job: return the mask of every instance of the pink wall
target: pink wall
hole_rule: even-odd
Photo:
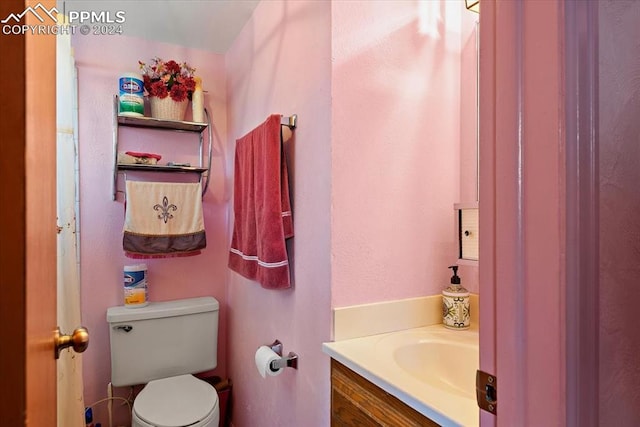
[[[214,149],[211,184],[203,202],[204,215],[208,244],[202,255],[194,257],[147,261],[150,282],[149,297],[154,301],[209,295],[216,297],[221,303],[221,317],[217,373],[226,374],[226,319],[228,312],[226,293],[226,261],[229,189],[226,156],[226,108],[224,57],[206,52],[172,45],[151,42],[123,36],[76,36],[73,40],[78,70],[79,88],[80,198],[82,320],[91,333],[91,347],[83,354],[84,370],[85,403],[89,404],[106,396],[107,384],[110,380],[110,363],[108,329],[105,316],[107,307],[123,304],[122,266],[138,262],[124,256],[122,250],[123,204],[121,194],[116,202],[111,200],[112,152],[112,97],[116,92],[119,73],[137,69],[137,60],[147,60],[154,56],[185,61],[197,68],[207,91],[205,102],[213,117]],[[129,142],[129,149],[141,149],[162,153],[167,161],[173,158],[172,149],[180,153],[184,146],[197,147],[197,137],[191,135],[187,137],[179,136],[176,145],[161,144],[157,138],[176,137],[176,133],[123,129],[120,137]],[[95,420],[106,425],[105,405],[97,406]],[[116,404],[117,412],[116,421],[129,421],[124,406]],[[117,394],[128,394],[128,390],[120,389]],[[119,188],[123,190],[123,183],[120,179]]]
[[[321,351],[321,343],[330,339],[331,316],[330,195],[331,186],[330,55],[330,3],[314,1],[262,1],[226,56],[227,74],[229,148],[227,154],[227,179],[231,182],[235,140],[262,122],[270,113],[299,114],[299,126],[292,139],[286,143],[292,199],[295,236],[291,242],[290,258],[294,280],[294,289],[280,291],[266,290],[234,273],[229,271],[229,342],[228,353],[229,373],[234,383],[234,397],[233,422],[236,427],[251,426],[320,426],[329,424],[329,360]],[[299,370],[287,369],[279,376],[263,379],[255,369],[254,354],[260,345],[272,343],[275,338],[283,343],[285,352],[294,351],[299,355]]]
[[[637,41],[640,37],[640,3],[631,1],[601,1],[599,5],[599,81],[600,211],[600,421],[600,425],[640,425],[640,372],[638,365],[640,350],[640,334],[637,329],[637,303],[640,299],[640,288],[637,283],[640,276],[639,248],[640,230],[640,194],[638,190],[640,149],[637,138],[640,134],[640,88],[639,84],[640,52]]]
[[[234,384],[234,426],[255,425],[328,425],[329,385],[328,359],[321,354],[321,342],[330,339],[330,307],[439,293],[450,277],[446,267],[456,260],[453,206],[459,199],[460,84],[462,4],[434,3],[425,12],[418,2],[271,2],[262,2],[227,55],[229,135],[230,142],[263,121],[269,113],[300,114],[300,126],[287,146],[293,192],[295,234],[293,241],[294,290],[269,291],[230,272],[229,368]],[[287,371],[278,378],[261,379],[252,364],[255,348],[276,338],[302,356],[299,371]],[[230,148],[228,162],[233,163]]]
[[[332,255],[332,305],[336,307],[437,294],[449,283],[449,266],[457,260],[453,206],[460,198],[461,73],[462,14],[467,13],[462,2],[368,1],[349,1],[332,4]]]

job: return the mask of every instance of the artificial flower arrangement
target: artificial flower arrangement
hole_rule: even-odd
[[[144,87],[149,96],[156,97],[162,99],[170,96],[172,100],[179,102],[190,99],[195,88],[195,82],[194,78],[195,68],[190,67],[186,62],[178,64],[175,60],[163,61],[159,56],[152,59],[150,65],[138,60],[139,67],[143,74],[144,83]]]

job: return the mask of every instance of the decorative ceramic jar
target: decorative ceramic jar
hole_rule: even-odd
[[[442,305],[443,323],[445,327],[452,329],[467,329],[470,325],[470,303],[468,290],[461,286],[459,276],[457,276],[457,266],[451,266],[455,274],[451,279],[451,284],[446,289],[442,291]]]

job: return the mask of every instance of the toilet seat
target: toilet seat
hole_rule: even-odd
[[[217,426],[219,417],[218,397],[215,388],[209,384],[190,375],[182,375],[174,377],[150,381],[138,395],[134,402],[132,416],[140,421],[140,425],[146,425],[155,427],[212,426]],[[215,419],[215,424],[211,422]]]

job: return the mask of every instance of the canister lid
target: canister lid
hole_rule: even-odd
[[[141,81],[143,80],[143,77],[141,73],[133,72],[122,72],[119,77],[122,78],[135,78]]]
[[[130,265],[126,265],[123,267],[123,271],[126,272],[142,271],[147,270],[147,265],[143,263],[144,264]]]

